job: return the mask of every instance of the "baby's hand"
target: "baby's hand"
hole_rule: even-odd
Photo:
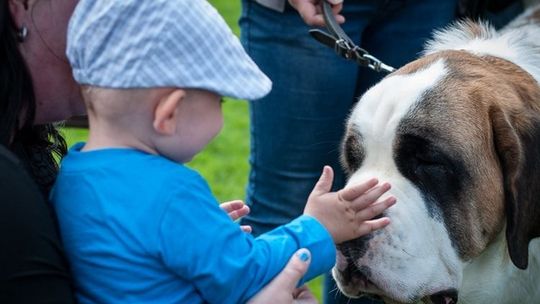
[[[220,205],[220,206],[229,216],[233,221],[235,221],[248,214],[249,214],[250,210],[248,206],[244,204],[244,202],[240,200],[235,200],[233,201],[225,202],[221,204]],[[252,229],[251,226],[247,225],[242,225],[240,226],[243,231],[247,233],[251,233]]]
[[[314,189],[310,195],[304,211],[304,214],[314,217],[322,223],[332,236],[336,244],[351,240],[367,234],[373,231],[384,227],[391,222],[387,217],[376,219],[372,219],[394,204],[397,200],[392,196],[388,197],[381,201],[377,201],[381,196],[390,189],[390,185],[386,183],[379,185],[377,180],[373,178],[361,184],[345,188],[335,192],[330,192],[333,180],[333,172],[330,166],[325,166],[322,174]]]

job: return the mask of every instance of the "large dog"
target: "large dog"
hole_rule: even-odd
[[[366,293],[379,296],[389,303],[456,303],[478,304],[485,303],[540,303],[540,6],[536,6],[499,32],[483,23],[462,22],[436,34],[424,56],[388,76],[363,95],[349,118],[342,151],[343,163],[349,174],[349,183],[353,184],[373,176],[392,184],[391,194],[397,198],[398,203],[384,214],[392,220],[391,225],[368,236],[339,245],[337,262],[333,273],[340,289],[349,296],[356,297]]]

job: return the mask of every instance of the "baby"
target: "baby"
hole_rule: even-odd
[[[335,262],[335,244],[360,237],[387,225],[389,218],[372,219],[396,202],[394,197],[380,198],[391,186],[373,180],[331,193],[333,173],[330,167],[325,167],[307,202],[304,214],[291,222],[256,238],[244,232],[219,206],[203,178],[196,172],[183,165],[206,146],[222,127],[221,95],[242,99],[257,99],[270,92],[271,82],[250,59],[217,12],[204,0],[121,0],[80,0],[69,25],[67,52],[75,78],[81,84],[90,124],[89,140],[72,147],[64,159],[51,199],[58,216],[62,237],[75,280],[77,295],[80,303],[240,303],[248,300],[277,274],[296,250],[307,247],[312,253],[311,266],[303,280],[308,280],[329,270]]]

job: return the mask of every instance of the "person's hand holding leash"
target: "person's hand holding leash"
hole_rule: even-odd
[[[323,16],[322,1],[326,1],[332,4],[332,9],[336,19],[339,24],[346,22],[344,16],[340,15],[342,8],[343,4],[343,0],[289,0],[290,5],[294,7],[298,12],[306,24],[313,26],[326,26]]]

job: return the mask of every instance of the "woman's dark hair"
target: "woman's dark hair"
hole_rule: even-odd
[[[0,0],[0,129],[0,143],[16,154],[27,168],[42,191],[46,196],[54,182],[58,168],[55,156],[59,158],[66,154],[67,148],[65,141],[53,125],[33,125],[36,108],[36,104],[31,75],[18,49],[17,30],[10,13],[7,0]]]

